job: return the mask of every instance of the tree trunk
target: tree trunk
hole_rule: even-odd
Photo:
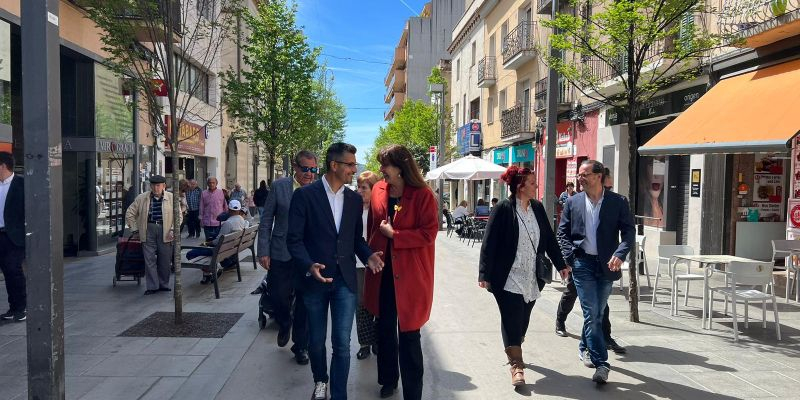
[[[177,326],[183,323],[182,312],[181,256],[180,248],[181,240],[179,219],[180,213],[180,195],[178,185],[178,165],[179,121],[176,116],[177,110],[177,88],[175,87],[176,77],[174,58],[174,43],[172,39],[172,13],[167,11],[168,15],[164,29],[165,35],[163,43],[165,49],[167,65],[167,80],[170,128],[170,137],[169,144],[171,149],[173,204],[173,266],[175,271],[174,276],[174,321]],[[168,10],[172,10],[171,1],[167,1]]]
[[[269,178],[271,182],[274,182],[275,158],[275,152],[270,150],[269,155],[270,158],[269,163]]]
[[[634,216],[636,211],[635,207],[638,188],[637,175],[638,165],[637,161],[638,141],[635,119],[638,112],[636,104],[629,99],[628,110],[628,123],[629,157],[628,169],[629,185],[629,191],[628,196],[631,215]],[[629,317],[631,322],[639,322],[639,311],[638,307],[639,301],[637,254],[637,245],[630,251],[629,274]],[[634,217],[634,224],[636,222]]]

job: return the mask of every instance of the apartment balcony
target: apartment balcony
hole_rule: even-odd
[[[391,80],[387,86],[387,91],[385,97],[385,103],[389,103],[393,94],[399,92],[404,92],[406,87],[406,70],[396,70],[392,76]]]
[[[384,116],[385,121],[389,121],[393,119],[396,112],[401,108],[405,101],[405,93],[401,92],[395,92],[390,100],[388,109],[385,111]]]
[[[146,16],[141,15],[149,6],[149,2],[143,2],[141,6],[137,7],[128,7],[120,8],[118,18],[122,20],[130,20],[135,29],[136,40],[142,43],[148,43],[158,41],[163,41],[165,35],[163,31],[158,29],[158,25],[162,22],[162,15],[166,14],[168,7],[172,17],[172,30],[174,43],[180,42],[183,31],[181,1],[170,1],[162,0],[159,4],[159,9],[157,14]],[[71,3],[83,9],[88,9],[90,6],[89,2],[85,0],[67,0]],[[146,24],[145,19],[154,21]]]
[[[497,74],[496,57],[492,56],[487,56],[479,61],[477,70],[478,74],[477,83],[478,87],[483,88],[487,88],[495,85],[497,78]]]
[[[535,60],[537,47],[535,40],[535,34],[537,27],[537,22],[522,22],[509,33],[502,41],[502,46],[503,66],[507,69],[517,69],[523,65],[530,61]]]
[[[737,40],[734,45],[750,48],[757,48],[795,36],[800,35],[800,0],[720,0],[720,6],[718,10],[718,22],[720,34],[731,36]]]
[[[406,50],[407,52],[407,47],[396,47],[394,57],[384,82],[386,86],[391,79],[393,72],[397,70],[405,70],[406,66],[407,58]]]
[[[537,5],[537,14],[542,14],[550,16],[552,15],[552,10],[553,0],[538,0]]]
[[[530,139],[534,138],[536,127],[536,116],[531,106],[522,104],[518,104],[510,108],[501,111],[501,140],[507,142],[513,142]]]
[[[558,112],[562,112],[572,108],[573,94],[573,86],[569,82],[564,79],[559,79],[557,105]],[[534,112],[538,114],[544,113],[547,109],[548,84],[549,78],[538,80],[535,84]]]

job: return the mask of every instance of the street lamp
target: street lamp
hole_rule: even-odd
[[[445,106],[444,101],[445,89],[444,84],[436,83],[430,83],[429,90],[434,96],[439,107],[439,126],[440,128],[439,143],[437,155],[437,166],[443,163],[445,146]],[[438,211],[439,229],[442,229],[443,222],[444,186],[444,182],[442,178],[439,178],[437,183],[438,189]],[[435,166],[431,165],[431,169],[435,168]]]

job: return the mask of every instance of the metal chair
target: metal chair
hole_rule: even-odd
[[[781,341],[779,318],[774,289],[772,288],[771,293],[767,293],[769,287],[774,286],[772,272],[772,264],[756,262],[734,262],[729,263],[726,272],[719,272],[726,275],[726,285],[721,287],[711,287],[708,306],[709,310],[709,328],[713,320],[714,293],[718,293],[725,297],[726,301],[731,300],[733,319],[733,328],[734,342],[738,342],[738,320],[737,303],[741,300],[744,304],[745,329],[749,326],[748,303],[752,301],[762,301],[762,324],[766,329],[766,301],[771,300],[773,308],[777,339]],[[753,288],[761,285],[761,291]]]
[[[774,266],[779,267],[776,262],[783,257],[786,270],[786,291],[785,296],[787,304],[793,287],[795,291],[795,301],[800,302],[800,290],[798,290],[798,265],[800,254],[800,240],[771,240],[773,252],[772,259]]]
[[[651,287],[651,283],[649,274],[649,270],[646,258],[645,250],[646,236],[642,235],[636,235],[636,249],[635,249],[637,256],[637,270],[639,265],[643,265],[647,282],[648,287]],[[627,271],[630,267],[630,257],[627,261],[623,262],[621,267],[621,271]],[[623,289],[624,274],[623,278],[619,280],[619,290],[622,291]]]
[[[686,280],[685,305],[688,305],[688,299],[689,281],[702,281],[704,278],[702,274],[691,274],[690,262],[682,262],[687,265],[687,270],[685,274],[676,274],[677,264],[681,261],[675,261],[673,266],[673,256],[680,255],[689,255],[696,254],[695,250],[692,246],[682,245],[659,245],[658,249],[659,261],[656,272],[651,301],[653,307],[656,301],[656,297],[662,264],[666,267],[671,283],[671,298],[670,300],[672,313],[677,312],[677,308],[675,305],[677,302],[677,282]]]

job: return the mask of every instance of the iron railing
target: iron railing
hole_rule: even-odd
[[[547,97],[549,89],[548,78],[544,78],[535,83],[534,111],[538,112],[546,110],[547,106]],[[561,105],[572,103],[572,85],[565,79],[559,79],[557,104]]]
[[[779,23],[785,23],[800,18],[800,0],[721,0],[721,5],[717,11],[718,15],[718,25],[720,33],[724,35],[740,35],[746,31],[763,25],[767,25],[779,18],[783,20]]]
[[[503,62],[506,63],[519,54],[523,52],[536,50],[535,34],[537,27],[537,22],[533,22],[523,21],[504,37],[502,43],[502,50]]]
[[[535,129],[535,114],[531,106],[523,104],[518,104],[505,110],[501,110],[501,139],[503,139],[523,133],[532,133]]]
[[[478,66],[478,78],[477,80],[479,84],[485,80],[497,80],[496,61],[496,57],[492,56],[487,56],[479,61]]]

